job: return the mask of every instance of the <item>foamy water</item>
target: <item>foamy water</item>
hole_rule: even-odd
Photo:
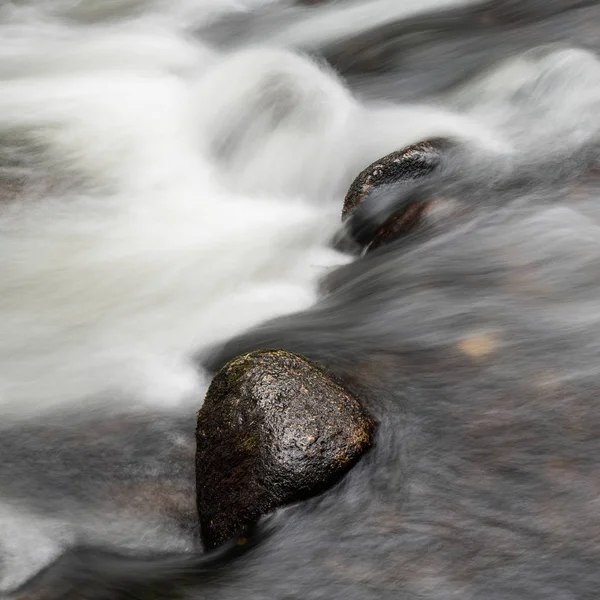
[[[589,52],[569,48],[512,58],[434,104],[409,105],[360,102],[333,70],[292,48],[316,45],[427,9],[455,5],[457,1],[405,2],[378,0],[368,11],[363,3],[332,5],[317,14],[279,2],[299,18],[279,29],[249,36],[248,43],[230,50],[212,47],[195,33],[228,13],[241,15],[276,2],[215,0],[76,2],[43,0],[0,6],[0,409],[4,426],[65,411],[85,414],[89,406],[109,412],[149,406],[172,413],[199,407],[207,380],[194,363],[194,354],[263,320],[310,306],[316,299],[317,281],[331,268],[352,260],[329,246],[339,228],[342,199],[353,176],[373,160],[397,148],[431,136],[451,136],[509,162],[541,144],[581,145],[598,133],[592,123],[600,102],[600,64]],[[173,530],[101,512],[81,514],[66,500],[64,514],[46,517],[9,500],[0,506],[0,544],[5,547],[4,590],[14,586],[57,553],[76,533],[136,546],[187,548],[190,541]]]
[[[478,136],[478,127],[458,115],[422,107],[372,107],[359,104],[334,73],[306,57],[266,45],[228,52],[213,50],[182,29],[177,5],[160,26],[155,12],[112,24],[66,26],[67,3],[14,11],[12,23],[4,24],[0,53],[0,143],[13,158],[4,175],[9,189],[27,182],[0,215],[0,403],[6,416],[34,413],[57,404],[82,403],[100,394],[117,402],[148,402],[171,405],[199,392],[199,379],[189,355],[268,317],[304,308],[314,300],[316,279],[328,268],[349,259],[327,247],[339,224],[341,199],[354,174],[373,159],[399,146],[431,135]],[[216,3],[207,3],[196,10],[214,18]]]

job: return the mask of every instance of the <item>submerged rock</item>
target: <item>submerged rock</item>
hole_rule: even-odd
[[[464,212],[464,208],[459,202],[452,198],[425,198],[421,197],[403,206],[402,210],[397,210],[374,230],[368,241],[364,245],[365,252],[369,252],[384,245],[399,239],[416,230],[421,233],[434,231],[443,223]]]
[[[371,444],[374,423],[364,412],[358,401],[323,370],[302,357],[282,350],[261,350],[239,356],[229,363],[214,377],[202,408],[198,413],[196,466],[197,480],[197,497],[203,543],[210,549],[241,533],[262,516],[279,506],[315,495],[335,483],[358,459]]]

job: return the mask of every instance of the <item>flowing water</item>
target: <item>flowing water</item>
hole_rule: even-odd
[[[600,130],[600,11],[593,2],[476,2],[465,0],[343,0],[305,4],[281,0],[5,0],[0,7],[0,536],[0,592],[9,594],[77,542],[137,552],[188,552],[196,548],[193,461],[194,412],[200,407],[211,372],[198,365],[198,356],[262,321],[308,309],[319,299],[319,280],[357,259],[333,244],[341,229],[340,214],[344,194],[357,173],[374,160],[398,148],[430,137],[450,137],[469,150],[470,186],[488,190],[480,205],[491,206],[496,200],[487,184],[512,176],[539,181],[532,202],[552,193],[581,166],[594,166]],[[553,204],[531,215],[522,207],[523,244],[532,230],[540,241],[514,251],[513,259],[526,270],[533,260],[555,286],[580,290],[580,302],[565,327],[598,330],[597,286],[569,266],[556,275],[551,261],[567,253],[586,274],[600,253],[594,185],[588,184],[582,209]],[[385,318],[404,320],[406,340],[427,339],[435,348],[452,336],[439,319],[459,319],[469,308],[441,311],[431,298],[408,293],[405,308]],[[484,236],[453,259],[442,248],[435,257],[459,280],[468,255],[490,250]],[[332,348],[369,348],[346,332],[330,343]],[[470,299],[472,310],[496,310],[483,294]],[[416,276],[435,273],[435,266],[415,261]],[[544,312],[548,329],[565,314]],[[322,598],[342,597],[341,588],[333,587]],[[321,340],[317,318],[309,336]],[[496,244],[509,252],[510,238]]]

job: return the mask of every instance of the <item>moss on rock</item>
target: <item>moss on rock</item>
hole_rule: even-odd
[[[358,459],[371,444],[374,422],[364,413],[358,400],[320,368],[301,356],[282,350],[261,350],[237,357],[225,366],[213,379],[197,421],[197,452],[196,456],[197,496],[203,543],[210,549],[241,533],[261,517],[279,506],[315,495],[335,483]]]

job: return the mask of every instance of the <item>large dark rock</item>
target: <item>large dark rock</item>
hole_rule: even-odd
[[[198,413],[196,466],[197,478],[197,497],[203,543],[210,549],[237,535],[276,507],[317,494],[333,484],[342,476],[371,444],[374,422],[366,416],[357,400],[320,368],[302,357],[282,350],[264,350],[241,355],[229,363],[214,377],[202,408]]]

